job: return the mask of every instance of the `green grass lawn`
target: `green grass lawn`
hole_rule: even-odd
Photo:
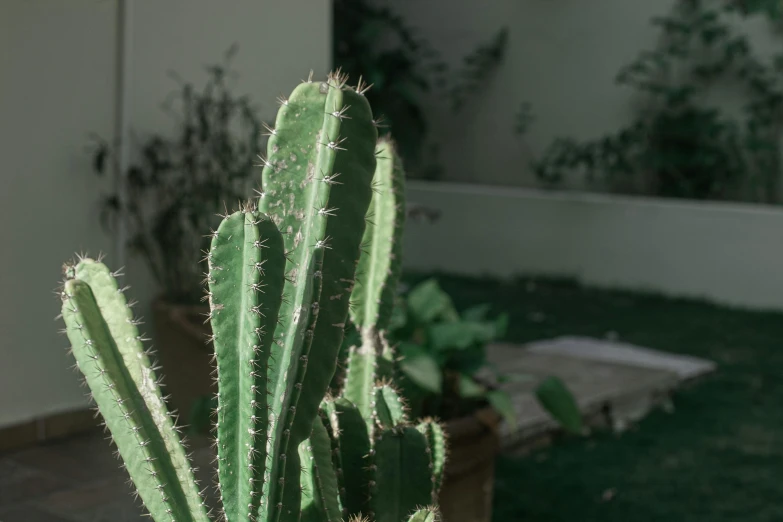
[[[719,363],[718,373],[676,394],[673,413],[656,411],[624,434],[598,433],[584,439],[564,439],[525,458],[500,458],[498,464],[494,519],[498,521],[545,522],[774,522],[783,521],[783,349],[783,313],[742,311],[691,300],[676,300],[653,295],[585,288],[571,282],[518,280],[512,283],[440,276],[441,285],[453,295],[459,307],[487,301],[510,314],[509,341],[521,342],[568,334],[603,337],[614,331],[620,340],[652,348],[708,358]]]

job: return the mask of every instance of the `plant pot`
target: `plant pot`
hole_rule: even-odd
[[[489,407],[476,412],[472,415],[447,422],[446,427],[449,454],[446,466],[444,480],[439,497],[439,503],[443,522],[490,522],[492,514],[495,460],[499,447],[499,429],[501,418],[497,412]]]
[[[170,397],[167,401],[170,408],[179,411],[181,424],[189,424],[189,417],[195,400],[206,395],[213,395],[218,391],[212,380],[211,375],[213,368],[211,361],[213,353],[212,344],[206,341],[211,332],[210,324],[203,322],[209,310],[207,306],[193,306],[172,304],[158,297],[153,304],[153,317],[154,323],[156,355],[164,380],[163,392]]]

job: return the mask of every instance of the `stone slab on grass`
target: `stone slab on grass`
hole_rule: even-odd
[[[621,342],[609,341],[585,337],[564,336],[548,340],[538,341],[525,345],[526,349],[533,353],[555,354],[618,364],[625,364],[653,369],[667,370],[673,372],[682,380],[689,380],[716,371],[717,365],[712,361],[690,356],[674,354]]]
[[[515,429],[508,425],[503,425],[502,442],[505,450],[512,451],[543,435],[557,431],[559,426],[539,404],[535,396],[535,388],[547,376],[558,376],[572,393],[587,423],[592,425],[601,424],[621,431],[629,423],[640,419],[656,406],[670,404],[670,394],[683,382],[715,370],[714,363],[695,358],[672,355],[626,344],[586,338],[564,337],[525,345],[495,344],[488,347],[488,357],[503,373],[528,377],[523,379],[515,379],[501,385],[511,396],[518,422]]]

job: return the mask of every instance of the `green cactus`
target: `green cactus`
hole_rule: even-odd
[[[376,359],[361,410],[346,398],[324,398],[335,370],[352,294],[359,304],[353,313],[378,356],[391,364],[391,352],[383,339],[399,269],[399,246],[402,209],[401,170],[388,142],[376,143],[377,133],[362,85],[350,89],[338,71],[323,82],[303,81],[282,104],[268,144],[258,201],[226,215],[212,237],[206,279],[215,354],[217,387],[216,444],[222,517],[228,522],[337,522],[344,515],[377,517],[377,521],[430,520],[435,508],[414,511],[433,502],[431,436],[407,422],[400,398],[389,384],[376,382]],[[114,275],[100,261],[85,258],[66,266],[62,313],[74,355],[146,509],[156,522],[206,522],[210,520],[171,414],[167,410],[144,340]],[[368,276],[361,291],[353,289],[358,264]],[[371,202],[376,216],[373,229],[365,233],[365,222]],[[361,250],[363,238],[369,249]]]
[[[363,253],[357,271],[363,281],[352,292],[351,320],[358,330],[361,338],[361,345],[350,349],[344,386],[343,395],[357,405],[365,418],[371,433],[373,426],[371,405],[374,401],[374,388],[377,380],[392,378],[394,354],[386,339],[386,331],[391,318],[402,262],[402,239],[405,216],[404,191],[404,172],[398,155],[392,142],[384,138],[376,147],[377,164],[373,183],[375,191],[368,213],[369,224],[364,233]]]
[[[328,433],[332,436],[333,462],[339,462],[338,480],[343,496],[343,512],[353,520],[359,520],[362,514],[383,522],[403,522],[420,506],[435,504],[445,462],[445,440],[442,427],[431,421],[424,421],[417,427],[409,422],[405,402],[393,385],[395,355],[386,338],[401,268],[401,244],[405,213],[403,196],[404,174],[392,142],[383,139],[376,147],[377,164],[373,184],[375,189],[367,216],[368,222],[357,272],[358,283],[352,293],[351,319],[359,334],[360,346],[350,346],[345,361],[346,375],[338,396],[324,401],[322,409],[329,425]],[[431,509],[417,512],[411,520],[433,520],[437,511]]]

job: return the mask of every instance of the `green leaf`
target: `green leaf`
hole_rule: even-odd
[[[450,297],[440,287],[436,279],[428,279],[415,287],[409,292],[407,300],[409,311],[414,320],[421,324],[427,324],[437,319],[441,319],[449,321],[458,320],[459,317]]]
[[[582,418],[575,400],[572,394],[561,380],[554,376],[550,376],[541,382],[536,390],[536,395],[540,403],[561,426],[568,431],[575,434],[581,433],[583,428]]]
[[[442,370],[434,358],[422,350],[417,353],[413,353],[412,350],[408,350],[408,354],[403,354],[404,357],[400,363],[400,369],[413,383],[427,391],[438,394],[442,392]]]
[[[499,390],[492,390],[487,394],[487,398],[490,404],[509,424],[512,429],[515,429],[517,425],[516,416],[510,396],[505,391]]]
[[[487,391],[485,387],[474,380],[470,375],[460,374],[459,387],[459,396],[465,398],[476,398],[485,396]]]
[[[485,303],[474,306],[463,311],[462,316],[463,320],[470,321],[484,321],[492,306],[490,303]]]
[[[428,338],[429,344],[434,351],[449,350],[462,350],[478,343],[485,343],[490,341],[495,338],[496,329],[494,323],[483,323],[479,322],[465,321],[466,322],[440,323],[431,326],[428,330]]]
[[[509,318],[507,313],[502,313],[495,321],[495,332],[493,336],[492,340],[505,337],[507,331]]]

